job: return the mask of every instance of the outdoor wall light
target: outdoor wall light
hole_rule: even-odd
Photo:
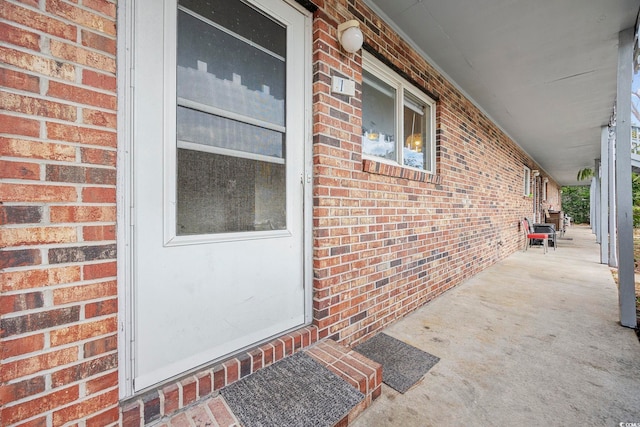
[[[353,53],[357,51],[362,47],[364,39],[363,34],[359,27],[360,23],[356,20],[350,20],[340,24],[339,24],[337,29],[338,33],[338,39],[342,47],[346,52]]]

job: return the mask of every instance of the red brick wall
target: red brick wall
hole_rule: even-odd
[[[532,213],[532,199],[523,196],[523,165],[539,169],[511,140],[449,82],[417,54],[359,0],[319,1],[320,10],[315,13],[313,54],[314,136],[314,318],[321,336],[349,343],[361,340],[518,249],[523,242],[518,226],[519,219]],[[342,53],[337,42],[336,26],[349,19],[359,20],[369,49],[383,57],[417,84],[438,97],[437,110],[437,176],[412,176],[400,167],[383,167],[383,173],[369,173],[379,170],[377,162],[361,158],[361,52],[354,55]],[[330,79],[335,74],[357,81],[357,95],[351,98],[330,93]]]
[[[61,425],[69,421],[86,420],[86,426],[103,426],[118,419],[116,264],[115,260],[116,182],[116,5],[112,0],[87,0],[72,2],[57,0],[0,1],[0,201],[0,245],[0,280],[1,352],[0,379],[0,425]]]

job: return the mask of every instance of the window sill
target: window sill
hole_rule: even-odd
[[[440,175],[433,174],[409,168],[407,168],[397,165],[393,165],[369,159],[363,159],[363,171],[375,174],[406,179],[414,181],[425,182],[439,185],[442,181]]]

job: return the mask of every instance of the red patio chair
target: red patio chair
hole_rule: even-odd
[[[529,222],[526,218],[522,220],[522,227],[526,236],[525,245],[525,252],[531,244],[531,239],[539,239],[543,241],[544,254],[546,254],[548,249],[548,244],[549,234],[545,233],[539,233],[531,232]]]

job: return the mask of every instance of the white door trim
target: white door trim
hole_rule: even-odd
[[[116,229],[118,302],[118,346],[119,398],[123,399],[133,394],[132,357],[133,348],[130,344],[133,340],[132,314],[133,300],[132,284],[131,249],[131,212],[133,208],[131,194],[131,158],[133,94],[133,40],[135,0],[117,3],[117,20],[119,29],[117,40],[117,75],[118,97],[117,128],[117,180],[116,191],[117,225]]]

